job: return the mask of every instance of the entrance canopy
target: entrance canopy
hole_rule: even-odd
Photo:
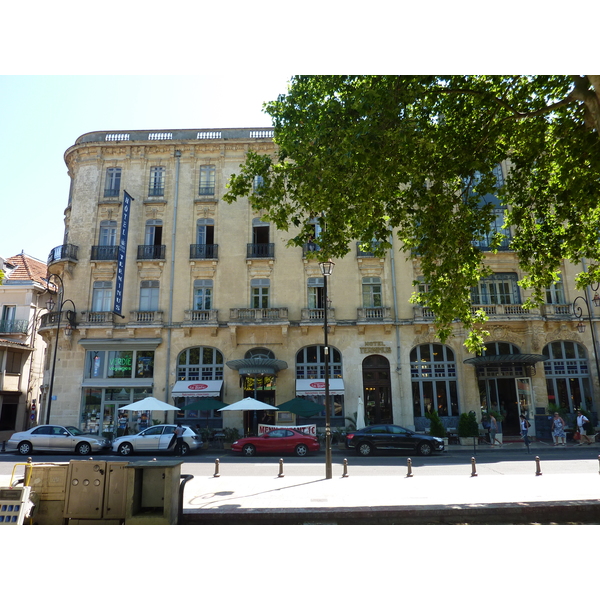
[[[296,392],[297,396],[302,396],[325,395],[325,379],[296,379]],[[344,384],[342,379],[337,378],[335,379],[329,379],[329,395],[344,395]]]
[[[177,381],[173,387],[171,397],[219,397],[222,386],[223,382],[222,380],[205,381],[193,381],[186,380],[182,381]]]
[[[268,358],[246,358],[237,360],[229,361],[225,364],[230,368],[238,371],[240,375],[276,375],[281,370],[287,369],[288,366],[286,362],[280,360]]]
[[[546,356],[537,354],[507,354],[505,355],[499,355],[479,356],[467,359],[462,362],[465,364],[469,364],[475,366],[484,366],[506,364],[517,364],[521,365],[526,364],[532,365],[538,362],[542,362],[550,359]]]

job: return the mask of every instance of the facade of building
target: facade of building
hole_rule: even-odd
[[[45,302],[48,295],[45,280],[47,269],[46,263],[22,253],[6,259],[0,258],[0,268],[5,275],[0,290],[0,442],[8,439],[13,432],[23,430],[37,424],[39,414],[38,410],[43,389],[43,381],[46,351],[46,344],[38,333],[40,318],[46,310]]]
[[[209,396],[231,403],[250,395],[275,406],[300,395],[322,403],[324,391],[323,312],[328,311],[332,427],[345,427],[356,415],[360,396],[369,423],[394,423],[421,430],[427,427],[426,411],[435,410],[452,429],[462,412],[496,410],[504,415],[504,435],[518,434],[518,414],[525,411],[536,428],[543,429],[541,417],[550,401],[571,410],[579,406],[595,412],[598,377],[590,325],[580,334],[572,304],[578,295],[572,283],[577,267],[565,263],[561,281],[547,292],[547,304],[533,311],[522,308],[527,293],[516,284],[522,276],[513,253],[506,248],[487,257],[495,274],[473,290],[473,306],[486,308],[491,335],[484,357],[469,355],[463,345],[465,334],[457,324],[454,337],[442,345],[436,337],[431,312],[408,302],[420,275],[418,259],[401,254],[391,233],[392,248],[383,259],[361,249],[360,239],[345,258],[336,260],[325,299],[323,278],[317,261],[307,258],[307,249],[285,246],[294,231],[279,232],[243,199],[231,205],[221,201],[230,175],[238,172],[247,152],[274,153],[271,129],[99,132],[83,135],[65,153],[71,184],[63,244],[51,251],[47,266],[64,282],[64,295],[76,308],[75,329],[60,327],[52,408],[53,420],[110,436],[118,432],[119,408],[149,395],[181,406]],[[253,414],[211,411],[182,411],[178,418],[194,425],[252,430],[257,421],[285,425],[310,422],[324,427],[324,412],[307,420],[284,411]],[[48,316],[41,329],[48,342],[55,340],[57,319]],[[126,259],[119,259],[119,245],[123,237],[124,216],[128,217]],[[147,415],[129,415],[130,429],[146,425]],[[590,299],[583,307],[584,322],[592,325],[594,306]],[[503,227],[503,206],[497,206],[497,227]],[[122,308],[114,314],[115,297]],[[498,167],[499,184],[505,173]],[[125,191],[133,200],[128,206]]]

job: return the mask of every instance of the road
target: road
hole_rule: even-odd
[[[598,473],[600,469],[600,459],[597,448],[542,449],[528,454],[525,449],[521,451],[509,450],[481,451],[474,455],[476,472],[480,475],[517,475],[535,473],[537,469],[536,456],[540,459],[540,468],[543,474],[553,474]],[[473,466],[471,460],[473,453],[462,451],[424,457],[419,457],[398,453],[389,453],[368,457],[358,457],[353,452],[344,453],[335,451],[333,455],[333,477],[341,476],[344,468],[343,461],[346,457],[348,474],[352,476],[406,476],[410,457],[413,474],[421,476],[463,476],[471,474]],[[221,453],[212,451],[208,453],[202,452],[186,456],[182,468],[182,473],[203,477],[213,476],[216,469],[215,460],[219,459],[219,473],[224,476],[276,476],[279,472],[281,455],[265,455],[248,458],[225,451]],[[308,477],[324,476],[325,458],[323,452],[305,457],[283,456],[284,475]],[[7,485],[15,464],[27,462],[24,458],[12,453],[0,453],[0,485]],[[108,453],[94,455],[94,460],[121,461],[146,461],[162,455],[147,454],[122,457]],[[34,463],[51,462],[66,462],[82,458],[64,454],[35,454],[31,457]],[[17,467],[16,474],[22,476],[23,468]]]

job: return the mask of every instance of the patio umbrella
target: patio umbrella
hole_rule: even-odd
[[[357,430],[363,429],[365,427],[364,412],[364,404],[362,399],[359,395],[358,400],[358,406],[356,422],[356,426]]]
[[[119,410],[138,411],[162,411],[173,410],[177,411],[180,410],[178,407],[159,400],[153,397],[147,397],[147,398],[119,408]]]
[[[288,411],[300,416],[308,418],[312,416],[320,413],[324,410],[324,406],[302,397],[297,397],[277,406],[280,411]]]
[[[278,410],[279,408],[269,404],[262,402],[250,397],[248,397],[219,409],[219,411],[238,411],[261,410]]]
[[[199,411],[209,411],[214,409],[218,409],[228,406],[226,404],[216,398],[207,397],[205,398],[201,398],[194,402],[183,407],[183,411],[195,410]],[[207,430],[209,425],[209,416],[207,412],[206,420],[206,424]]]

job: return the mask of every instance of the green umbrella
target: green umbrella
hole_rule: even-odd
[[[296,397],[276,407],[281,411],[288,411],[300,416],[307,418],[320,413],[324,410],[324,406],[302,397]]]
[[[202,411],[206,411],[210,410],[223,408],[227,405],[216,398],[208,397],[202,398],[194,402],[183,407],[183,411],[193,410]]]

